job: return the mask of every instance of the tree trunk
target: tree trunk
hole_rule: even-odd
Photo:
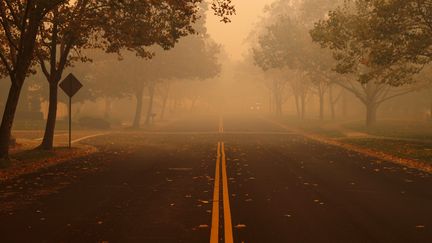
[[[324,119],[324,94],[325,93],[321,92],[319,94],[319,118],[322,122]]]
[[[167,95],[164,96],[163,101],[161,113],[160,119],[163,120],[165,116],[166,109],[168,102],[168,98],[169,96],[167,92]]]
[[[335,109],[335,105],[336,101],[334,100],[333,93],[333,87],[331,84],[329,87],[329,102],[331,114],[331,119],[334,121],[336,118]]]
[[[170,88],[171,88],[169,84],[166,89],[166,92],[164,93],[162,107],[161,111],[160,120],[163,120],[165,116],[166,111],[169,101],[168,103],[170,94]]]
[[[280,90],[278,88],[278,84],[276,80],[273,80],[273,98],[275,107],[273,108],[275,109],[274,111],[276,116],[281,116],[281,105]]]
[[[155,85],[153,84],[152,83],[149,87],[149,92],[150,98],[148,107],[147,112],[146,121],[146,125],[150,125],[153,119],[153,105],[155,89]]]
[[[112,105],[112,101],[109,97],[105,97],[104,118],[104,119],[109,120],[110,118],[111,111]]]
[[[377,111],[378,105],[374,102],[370,101],[372,102],[367,103],[366,106],[366,126],[369,127],[373,126],[376,123],[377,119]]]
[[[174,112],[175,100],[177,99],[174,97],[172,97],[171,100],[168,105],[169,111],[172,115]]]
[[[47,119],[44,136],[43,140],[39,148],[45,150],[50,150],[53,148],[54,136],[56,120],[57,116],[58,94],[58,82],[50,82],[49,89],[49,106]]]
[[[23,44],[14,57],[15,62],[13,69],[13,74],[10,74],[11,84],[0,127],[0,158],[5,159],[9,159],[9,146],[12,127],[22,87],[26,78],[26,75],[31,64],[35,47],[38,30],[42,17],[42,14],[35,12],[31,12],[26,20],[28,22],[26,30],[21,30],[21,34],[20,43]],[[33,8],[36,3],[29,4],[28,9],[34,10]]]
[[[282,95],[278,94],[275,100],[276,100],[276,115],[279,117],[281,117],[283,113],[282,111],[283,107],[281,96]]]
[[[136,108],[135,117],[133,123],[132,128],[139,129],[140,127],[142,113],[143,103],[143,88],[138,89],[135,94],[137,103],[136,104]]]
[[[306,111],[306,99],[305,95],[301,95],[301,119],[303,120],[305,119]]]
[[[273,96],[271,90],[269,93],[269,109],[270,115],[273,111],[273,97],[272,99]]]
[[[432,103],[431,101],[430,108],[430,118],[432,121]]]
[[[432,121],[432,100],[431,98],[430,109],[430,115],[429,113],[431,121]]]
[[[301,118],[301,112],[300,105],[299,96],[297,95],[295,95],[295,102],[297,114],[298,118]]]
[[[3,115],[2,122],[0,126],[0,159],[9,159],[9,147],[12,127],[19,99],[22,87],[22,83],[23,83],[25,78],[23,78],[17,82],[12,82],[9,92]]]
[[[343,92],[342,95],[342,114],[343,118],[347,118],[348,114],[347,109],[347,93],[344,89],[342,92]]]

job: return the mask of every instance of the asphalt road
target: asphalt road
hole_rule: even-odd
[[[84,141],[99,148],[100,152],[87,157],[68,162],[0,185],[0,242],[188,242],[264,242],[432,242],[432,176],[418,171],[367,157],[338,148],[318,143],[283,129],[259,117],[224,117],[211,116],[178,121],[156,131],[135,133],[130,132],[110,134]]]

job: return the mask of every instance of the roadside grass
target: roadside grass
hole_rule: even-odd
[[[55,158],[56,157],[60,154],[68,151],[68,148],[62,147],[57,147],[52,150],[48,151],[49,150],[28,149],[16,152],[11,154],[9,160],[1,159],[0,162],[0,170],[2,169],[6,169],[12,166],[27,164],[32,163],[38,161],[42,161]]]
[[[345,139],[341,139],[342,142],[358,146],[372,150],[378,152],[383,152],[402,158],[408,159],[412,159],[423,162],[432,163],[432,142],[428,142],[412,141],[408,142],[403,140],[383,139],[375,138],[347,138]]]
[[[41,142],[41,138],[43,135],[43,131],[39,130],[23,130],[15,131],[12,132],[17,141],[17,145],[10,148],[9,152],[10,156],[9,160],[0,160],[0,179],[2,174],[11,169],[15,169],[19,167],[37,167],[45,163],[52,164],[52,161],[60,160],[71,157],[78,156],[86,151],[91,150],[88,145],[78,143],[73,145],[72,149],[67,148],[68,140],[68,133],[64,130],[60,130],[56,131],[53,150],[42,150],[36,149]],[[101,133],[97,130],[77,130],[72,133],[72,140],[74,140]]]
[[[306,130],[304,131],[316,133],[323,136],[333,138],[344,138],[345,136],[346,135],[342,132],[336,129],[327,128],[321,127],[307,127],[302,129]]]
[[[0,161],[0,165],[3,165],[0,168],[0,182],[21,176],[26,174],[30,174],[45,168],[69,161],[88,155],[97,151],[95,147],[87,145],[80,145],[74,147],[70,149],[66,147],[57,147],[50,151],[37,150],[35,149],[18,151],[10,155],[9,161]]]
[[[345,128],[375,136],[387,137],[404,139],[425,140],[432,140],[432,122],[428,121],[421,121],[387,120],[381,120],[376,124],[370,128],[366,127],[362,121],[350,122],[341,125]]]
[[[432,163],[432,122],[424,121],[390,120],[382,120],[372,127],[368,128],[364,125],[364,121],[354,121],[346,122],[340,121],[336,122],[328,121],[323,121],[308,119],[303,121],[292,117],[284,119],[284,123],[305,132],[315,134],[331,140],[336,140],[343,143],[370,150],[379,153],[383,153],[405,159],[428,163]],[[367,136],[351,136],[350,132],[358,132]]]
[[[342,138],[346,137],[344,133],[337,128],[331,121],[322,121],[315,119],[308,119],[302,120],[295,118],[289,117],[285,119],[284,118],[284,122],[289,125],[298,129],[311,133],[316,133],[316,134],[331,138]]]
[[[58,148],[53,149],[55,150],[49,150],[51,151],[45,150],[41,150],[37,149],[21,151],[14,154],[10,157],[14,160],[21,161],[29,161],[33,160],[33,161],[46,159],[51,158],[56,156]]]

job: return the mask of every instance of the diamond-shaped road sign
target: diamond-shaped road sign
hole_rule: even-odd
[[[79,80],[72,74],[70,74],[59,84],[60,87],[69,97],[73,97],[83,86]]]

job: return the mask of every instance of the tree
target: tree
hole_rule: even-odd
[[[306,73],[300,70],[293,70],[291,72],[289,85],[294,95],[294,98],[298,117],[303,120],[304,118],[305,120],[306,112],[306,107],[307,99],[311,92],[311,86],[312,86],[308,76],[307,77]]]
[[[313,43],[307,31],[307,24],[302,22],[287,15],[282,15],[266,28],[266,31],[259,36],[258,48],[254,49],[254,55],[256,63],[265,70],[272,69],[280,69],[287,68],[293,70],[298,70],[306,75],[315,89],[319,97],[320,105],[320,118],[324,119],[324,96],[328,90],[329,74],[331,70],[330,66],[331,60],[325,51],[320,50],[319,46]],[[296,96],[296,102],[298,99],[299,89],[293,89]],[[304,104],[304,96],[302,96],[302,104]],[[287,81],[291,78],[286,77]],[[277,97],[276,92],[273,96]],[[303,111],[301,117],[304,117]],[[294,86],[300,87],[298,84]]]
[[[170,80],[198,79],[202,80],[217,75],[221,69],[217,61],[217,55],[219,52],[219,46],[215,45],[205,34],[200,35],[193,35],[184,38],[170,51],[156,50],[156,54],[154,58],[145,61],[138,64],[137,70],[143,70],[143,74],[134,83],[134,89],[137,102],[137,107],[135,117],[133,124],[133,128],[139,128],[141,120],[142,102],[144,89],[146,86],[150,99],[146,115],[146,124],[150,124],[150,119],[153,112],[153,104],[156,88],[160,84],[164,81],[166,86]]]
[[[34,58],[33,54],[38,34],[39,28],[45,15],[60,4],[65,0],[16,1],[4,0],[0,2],[0,57],[2,65],[0,67],[1,75],[8,75],[11,83],[0,127],[0,158],[8,158],[8,152],[12,126],[14,119],[22,87],[33,63]]]
[[[68,8],[76,3],[64,0],[13,1],[5,0],[0,3],[0,59],[3,64],[0,68],[1,73],[10,77],[11,84],[0,128],[0,158],[8,158],[8,149],[12,126],[22,86],[34,61],[34,52],[36,45],[36,39],[45,26],[57,31],[52,25],[45,25],[44,19],[49,13],[53,16],[58,16],[59,11]],[[83,7],[94,2],[97,7],[107,8],[111,9],[98,16],[100,23],[108,24],[111,28],[106,28],[102,36],[105,40],[114,41],[106,51],[116,51],[131,42],[135,47],[147,45],[133,41],[135,37],[146,33],[129,27],[138,26],[142,29],[146,28],[154,31],[167,26],[131,25],[137,18],[146,14],[151,18],[153,11],[141,12],[142,8],[157,5],[164,9],[170,9],[169,6],[176,6],[178,10],[185,10],[178,19],[173,17],[173,21],[180,25],[182,21],[189,21],[195,18],[195,12],[190,10],[195,9],[200,0],[180,1],[151,1],[147,0],[135,1],[122,1],[104,0],[98,1],[82,0]],[[220,16],[225,23],[229,21],[229,15],[235,14],[235,10],[229,0],[219,0],[212,5],[216,15]],[[70,18],[70,14],[64,19],[73,23],[78,23],[77,19]],[[121,25],[128,28],[129,32],[118,31]],[[142,47],[136,49],[142,53],[146,53]],[[82,8],[74,14],[79,14],[86,8]],[[115,39],[121,34],[123,39]],[[120,16],[123,18],[113,18],[113,16]],[[121,19],[121,22],[115,22],[116,19]]]
[[[103,4],[99,1],[79,0],[71,4],[59,7],[47,15],[41,34],[40,46],[37,51],[39,62],[50,86],[50,92],[48,116],[44,137],[40,149],[52,149],[57,109],[58,84],[66,67],[72,65],[74,61],[87,61],[81,50],[85,48],[101,48],[108,52],[117,52],[122,48],[127,48],[136,52],[141,58],[152,58],[152,53],[144,48],[148,46],[159,45],[166,49],[172,48],[180,37],[193,33],[191,25],[197,17],[197,5],[186,5],[176,2],[132,2],[127,4],[107,2],[107,4]],[[138,26],[133,29],[129,26]]]
[[[130,88],[125,84],[127,78],[124,72],[125,68],[119,60],[117,55],[108,54],[100,51],[92,52],[92,56],[98,57],[89,65],[80,64],[82,65],[84,70],[81,69],[80,73],[83,73],[85,79],[88,81],[86,86],[91,90],[91,94],[97,99],[104,99],[105,103],[104,118],[108,121],[111,117],[112,102],[116,99],[120,99],[129,96]],[[81,93],[77,94],[81,96]]]
[[[374,62],[379,62],[388,66],[395,65],[400,65],[404,63],[413,64],[415,73],[418,69],[423,69],[424,65],[432,62],[432,2],[429,0],[400,0],[380,1],[376,0],[368,4],[372,6],[372,15],[374,19],[374,34],[373,38],[381,43],[380,49],[377,49],[372,53]]]
[[[333,51],[333,56],[336,62],[335,70],[339,73],[347,75],[349,78],[337,83],[354,94],[366,107],[366,125],[371,127],[376,121],[376,113],[380,104],[392,98],[411,92],[413,88],[408,86],[407,88],[392,89],[392,87],[399,87],[412,83],[412,76],[419,71],[421,67],[415,63],[411,62],[406,59],[396,59],[392,58],[392,52],[397,53],[397,49],[392,48],[388,48],[389,43],[386,39],[380,38],[379,29],[378,27],[383,25],[383,19],[377,16],[376,11],[382,1],[376,1],[358,0],[339,7],[335,10],[330,12],[328,19],[319,21],[310,33],[314,41],[320,43],[323,48],[328,48]]]

